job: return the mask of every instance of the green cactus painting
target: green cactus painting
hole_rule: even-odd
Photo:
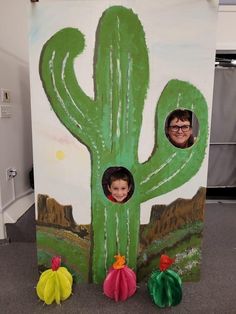
[[[152,152],[147,161],[140,163],[138,156],[138,148],[144,105],[149,83],[149,62],[144,30],[138,16],[130,9],[120,6],[109,7],[102,15],[97,28],[94,61],[94,98],[87,96],[80,87],[77,80],[74,67],[74,60],[85,50],[85,36],[76,28],[66,28],[59,31],[46,42],[41,52],[39,70],[44,90],[52,107],[62,124],[68,129],[71,134],[88,148],[91,158],[91,202],[92,223],[91,280],[96,283],[102,282],[117,253],[125,255],[130,268],[136,269],[139,238],[140,208],[141,203],[177,188],[192,178],[198,171],[204,158],[207,143],[208,129],[207,104],[201,92],[190,83],[174,79],[167,83],[157,103],[155,119],[155,144]],[[199,132],[196,142],[192,147],[185,149],[179,149],[170,144],[165,135],[164,125],[166,117],[177,108],[185,108],[193,111],[199,122]],[[102,176],[109,167],[124,166],[133,176],[135,187],[132,197],[125,204],[111,203],[104,194],[102,184]]]

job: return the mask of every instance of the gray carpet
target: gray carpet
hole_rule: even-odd
[[[103,295],[101,286],[90,284],[76,285],[73,290],[73,295],[67,300],[62,302],[61,306],[55,304],[48,306],[39,301],[35,292],[35,286],[39,278],[37,270],[36,251],[36,247],[35,243],[12,242],[8,244],[0,244],[0,313],[8,314],[21,313],[31,314],[34,313],[79,313],[83,314],[90,313],[117,313],[121,314],[126,313],[145,313],[150,314],[159,312],[168,313],[205,313],[209,314],[213,313],[226,314],[236,313],[236,203],[229,203],[210,203],[206,205],[206,209],[203,248],[202,271],[200,283],[187,283],[183,285],[183,300],[178,306],[167,309],[160,309],[153,305],[150,299],[144,284],[140,285],[135,295],[124,302],[116,303]]]

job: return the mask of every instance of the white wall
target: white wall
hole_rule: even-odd
[[[11,91],[12,118],[0,118],[0,145],[1,149],[0,158],[0,239],[6,238],[4,227],[4,223],[9,222],[15,222],[31,205],[34,201],[34,196],[29,184],[28,176],[32,163],[31,125],[30,102],[29,75],[28,46],[28,15],[37,3],[31,3],[30,0],[1,0],[0,37],[0,88],[4,88]],[[236,36],[233,35],[236,28],[236,6],[219,6],[218,28],[216,42],[216,50],[236,50]],[[10,167],[15,167],[18,174],[14,180],[6,181],[6,169]],[[49,2],[49,0],[38,0],[41,2]],[[54,0],[55,5],[58,0]]]
[[[236,24],[236,5],[224,5],[220,6],[219,5],[218,21],[217,38],[216,49],[219,50],[236,50],[236,38],[235,34]]]
[[[0,118],[0,145],[1,149],[0,160],[0,190],[1,194],[0,213],[0,239],[5,239],[5,234],[4,223],[9,222],[14,222],[31,206],[34,201],[33,192],[30,187],[29,178],[29,172],[33,164],[32,157],[31,130],[30,96],[29,85],[28,39],[28,8],[30,4],[30,0],[22,0],[18,1],[12,0],[1,0],[0,37],[0,87],[10,91],[12,111],[12,116],[9,118]],[[17,170],[17,176],[11,180],[6,180],[6,169],[12,167]]]

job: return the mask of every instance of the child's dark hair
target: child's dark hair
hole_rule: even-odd
[[[131,184],[131,178],[129,173],[123,168],[119,168],[115,170],[114,170],[108,178],[108,182],[107,182],[109,187],[111,186],[112,182],[116,181],[117,180],[123,180],[127,182],[129,187]]]

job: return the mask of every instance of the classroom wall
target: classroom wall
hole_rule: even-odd
[[[216,49],[219,50],[236,50],[236,39],[235,35],[236,19],[236,5],[221,5],[223,6],[219,6],[218,21],[217,35],[216,42]]]
[[[31,206],[34,201],[33,191],[30,186],[29,179],[29,172],[33,164],[32,155],[31,132],[31,119],[30,102],[29,79],[28,42],[28,9],[29,1],[25,0],[18,1],[10,0],[1,0],[1,7],[0,32],[0,88],[5,90],[10,90],[10,103],[6,104],[11,106],[11,117],[5,118],[0,118],[0,145],[1,149],[0,160],[0,190],[1,194],[0,205],[0,239],[6,238],[4,224],[14,222]],[[6,177],[6,172],[8,168],[14,168],[17,172],[16,178],[8,180]],[[1,106],[7,103],[0,102]]]
[[[0,39],[0,88],[6,89],[10,91],[12,111],[12,116],[9,118],[0,118],[0,145],[1,149],[0,160],[0,239],[6,238],[4,224],[10,222],[14,222],[34,203],[34,195],[29,183],[28,175],[33,163],[31,137],[30,89],[29,88],[29,71],[28,48],[28,15],[37,3],[32,3],[28,0],[14,1],[16,0],[1,0]],[[228,6],[219,6],[218,26],[216,42],[216,50],[236,50],[236,39],[233,32],[236,26],[236,6]],[[17,170],[17,176],[12,180],[6,180],[6,170],[12,167]],[[40,2],[51,2],[48,0],[40,0]],[[60,0],[50,0],[56,2]]]

